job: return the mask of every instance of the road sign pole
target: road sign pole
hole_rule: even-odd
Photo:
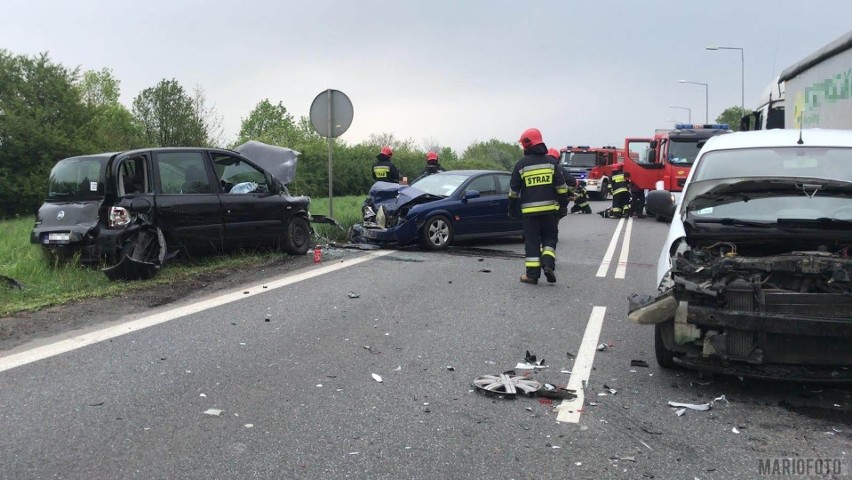
[[[333,170],[332,159],[333,153],[332,142],[333,122],[332,117],[333,113],[332,104],[332,89],[327,89],[328,105],[328,130],[329,134],[327,139],[328,141],[328,191],[329,217],[333,219],[333,175],[332,177]]]

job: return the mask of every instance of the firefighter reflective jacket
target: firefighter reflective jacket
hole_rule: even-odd
[[[389,158],[379,158],[373,166],[372,169],[373,178],[377,181],[382,181],[395,183],[399,183],[400,179],[400,175],[398,170]]]
[[[615,195],[622,193],[628,192],[628,184],[623,173],[615,173],[612,177],[611,190],[612,188],[612,194]]]
[[[561,207],[566,207],[568,202],[568,188],[564,178],[563,171],[552,157],[547,156],[547,149],[544,144],[540,144],[524,151],[525,156],[515,164],[510,181],[509,205],[510,211],[515,211],[520,201],[520,210],[523,215],[540,215],[557,213]]]

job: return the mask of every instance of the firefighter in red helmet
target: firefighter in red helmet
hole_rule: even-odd
[[[556,245],[558,241],[558,221],[567,214],[568,188],[562,170],[555,159],[548,155],[548,150],[538,129],[530,128],[523,132],[519,140],[524,152],[524,157],[515,164],[511,175],[509,199],[509,218],[516,218],[519,214],[523,221],[523,229],[525,240],[525,259],[526,273],[519,278],[522,283],[537,284],[542,270],[549,284],[555,282]]]
[[[416,182],[422,178],[437,173],[446,171],[440,164],[438,160],[439,157],[437,153],[433,151],[429,151],[426,156],[426,166],[423,172],[412,183]]]
[[[399,183],[400,179],[400,173],[391,160],[393,153],[391,146],[384,146],[376,157],[376,161],[372,167],[372,174],[375,181],[382,181],[395,183]]]

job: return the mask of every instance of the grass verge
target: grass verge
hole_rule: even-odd
[[[110,282],[98,268],[87,267],[72,263],[52,267],[44,258],[40,246],[29,243],[29,236],[34,223],[31,218],[0,221],[0,274],[16,280],[25,286],[22,290],[10,288],[0,281],[0,316],[26,311],[30,311],[83,299],[120,295],[132,291],[143,290],[152,286],[180,282],[201,274],[236,268],[258,267],[281,259],[284,254],[277,252],[238,252],[206,257],[198,260],[168,263],[152,280],[131,282]],[[334,216],[344,228],[343,232],[332,225],[315,225],[318,243],[346,241],[346,232],[351,225],[360,221],[360,208],[363,197],[352,197],[334,198]],[[328,215],[328,200],[312,199],[311,212]]]

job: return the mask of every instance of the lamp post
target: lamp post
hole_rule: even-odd
[[[673,105],[669,105],[669,108],[687,110],[688,112],[688,123],[692,123],[691,114],[691,108],[687,107]]]
[[[741,116],[745,116],[744,105],[744,49],[741,47],[728,47],[716,46],[714,47],[706,47],[706,50],[739,50],[741,55]]]
[[[690,84],[701,85],[705,87],[705,123],[709,125],[709,84],[707,83],[691,81],[683,80],[679,80],[679,83],[686,84]]]

